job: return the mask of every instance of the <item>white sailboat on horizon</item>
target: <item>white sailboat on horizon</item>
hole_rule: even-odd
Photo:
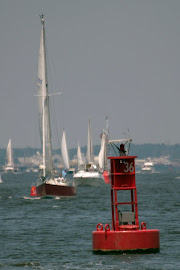
[[[106,166],[106,157],[107,159],[106,154],[106,140],[107,142],[106,138],[106,134],[104,131],[102,134],[101,142],[101,146],[98,158],[99,164],[99,169],[102,171],[104,171]]]
[[[107,148],[109,137],[109,130],[108,117],[106,117],[106,127],[103,131],[101,135],[101,146],[98,158],[99,164],[99,170],[102,172],[106,170],[107,170]]]
[[[12,143],[10,138],[7,146],[6,154],[6,158],[7,162],[4,168],[4,171],[7,172],[14,172],[14,162],[13,158]]]
[[[71,174],[74,173],[75,169],[76,168],[72,168],[70,165],[69,153],[68,150],[67,143],[65,130],[63,130],[63,133],[61,143],[61,154],[63,162],[64,168],[63,166],[63,171],[65,171],[65,175],[67,173]]]
[[[80,170],[80,169],[84,164],[82,156],[81,149],[79,142],[78,141],[77,154],[77,160],[78,170]]]
[[[64,167],[66,170],[69,170],[70,166],[69,159],[68,149],[67,147],[66,134],[64,129],[63,132],[61,143],[61,153],[63,161]]]
[[[103,179],[102,176],[94,163],[93,145],[92,140],[92,132],[90,119],[89,118],[88,124],[88,128],[87,147],[87,153],[86,155],[87,161],[83,168],[79,169],[78,172],[73,175],[73,176],[75,180],[76,186],[98,186],[103,183]]]
[[[86,154],[87,158],[87,164],[93,164],[94,160],[93,146],[92,137],[92,131],[90,118],[89,117],[88,126],[88,130],[87,145],[87,156]]]

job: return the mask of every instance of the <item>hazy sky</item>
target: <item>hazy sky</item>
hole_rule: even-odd
[[[37,115],[36,90],[37,68],[41,27],[39,14],[45,13],[45,20],[48,60],[50,71],[49,85],[51,86],[50,92],[64,92],[61,96],[51,97],[51,103],[54,104],[56,114],[52,113],[53,140],[55,149],[59,147],[59,143],[63,128],[65,128],[69,147],[76,147],[78,139],[81,146],[86,145],[87,137],[88,118],[91,117],[94,144],[100,144],[99,134],[105,126],[105,117],[109,116],[110,135],[111,139],[122,138],[129,128],[134,143],[180,143],[180,0],[29,0],[0,0],[0,128],[0,148],[5,148],[11,136],[14,147],[39,146],[39,136],[37,124]]]

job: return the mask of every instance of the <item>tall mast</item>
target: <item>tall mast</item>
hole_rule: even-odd
[[[46,172],[45,170],[46,166],[45,161],[46,158],[45,153],[45,95],[44,97],[42,93],[42,105],[43,103],[42,110],[43,110],[42,113],[42,137],[43,153],[43,176],[45,177]],[[40,16],[41,20],[42,28],[41,35],[42,51],[44,55],[43,60],[45,60],[45,43],[44,36],[45,32],[44,25],[44,15],[42,15]],[[44,75],[45,77],[45,74]]]
[[[40,135],[42,144],[43,160],[43,176],[44,176],[51,173],[53,169],[52,158],[52,154],[51,133],[50,122],[49,109],[49,105],[48,84],[47,75],[46,56],[45,37],[44,16],[45,15],[41,15],[40,17],[42,26],[41,33],[40,48],[39,53],[38,74],[38,87],[39,105],[39,109],[40,109],[39,113],[40,119],[39,118],[40,130]]]
[[[94,162],[93,161],[94,157],[93,156],[93,148],[92,139],[92,135],[91,124],[90,119],[89,117],[88,128],[88,133],[87,148],[87,159],[88,163]]]

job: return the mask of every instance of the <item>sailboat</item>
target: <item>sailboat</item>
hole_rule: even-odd
[[[101,146],[98,158],[99,163],[99,167],[100,171],[102,171],[103,173],[104,169],[105,171],[107,158],[106,156],[107,136],[105,132],[103,130],[101,141]]]
[[[70,168],[69,154],[68,151],[66,136],[65,130],[63,130],[63,133],[61,143],[61,153],[63,161],[64,168],[65,170],[68,174],[72,174],[75,170],[74,168]]]
[[[80,144],[78,142],[77,153],[77,160],[78,170],[80,170],[84,164],[82,156]]]
[[[64,165],[64,168],[67,170],[69,170],[70,167],[69,162],[69,158],[67,146],[66,137],[65,130],[63,130],[63,132],[61,144],[61,153]]]
[[[52,143],[51,138],[50,115],[49,104],[48,83],[47,75],[46,56],[45,36],[44,15],[40,16],[42,25],[40,45],[39,55],[38,70],[38,84],[37,82],[38,93],[37,97],[38,97],[39,121],[40,131],[40,135],[42,147],[42,151],[43,161],[40,167],[40,178],[37,183],[36,190],[37,196],[74,196],[76,193],[76,189],[74,185],[69,181],[64,179],[61,174],[59,177],[55,173],[52,158]]]
[[[90,118],[89,117],[88,126],[88,132],[87,147],[87,164],[93,164],[94,160],[93,146],[92,137],[92,131]]]
[[[102,175],[97,168],[97,167],[94,163],[93,145],[92,140],[92,138],[91,123],[89,118],[88,125],[88,130],[87,149],[87,153],[86,157],[87,159],[87,163],[85,164],[83,169],[78,170],[78,172],[73,175],[74,181],[75,179],[76,186],[97,186],[103,183],[103,179]]]
[[[4,168],[4,171],[7,172],[14,172],[14,163],[13,158],[12,145],[11,140],[10,138],[7,146],[6,154],[6,158],[7,162]]]

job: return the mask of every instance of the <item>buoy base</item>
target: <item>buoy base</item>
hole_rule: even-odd
[[[93,239],[92,238],[93,252],[96,253],[127,253],[125,252],[132,253],[154,253],[159,252],[160,248],[159,239],[159,230],[149,230],[145,229],[147,230],[143,230],[121,231],[117,231],[107,230],[95,231],[92,233]]]

